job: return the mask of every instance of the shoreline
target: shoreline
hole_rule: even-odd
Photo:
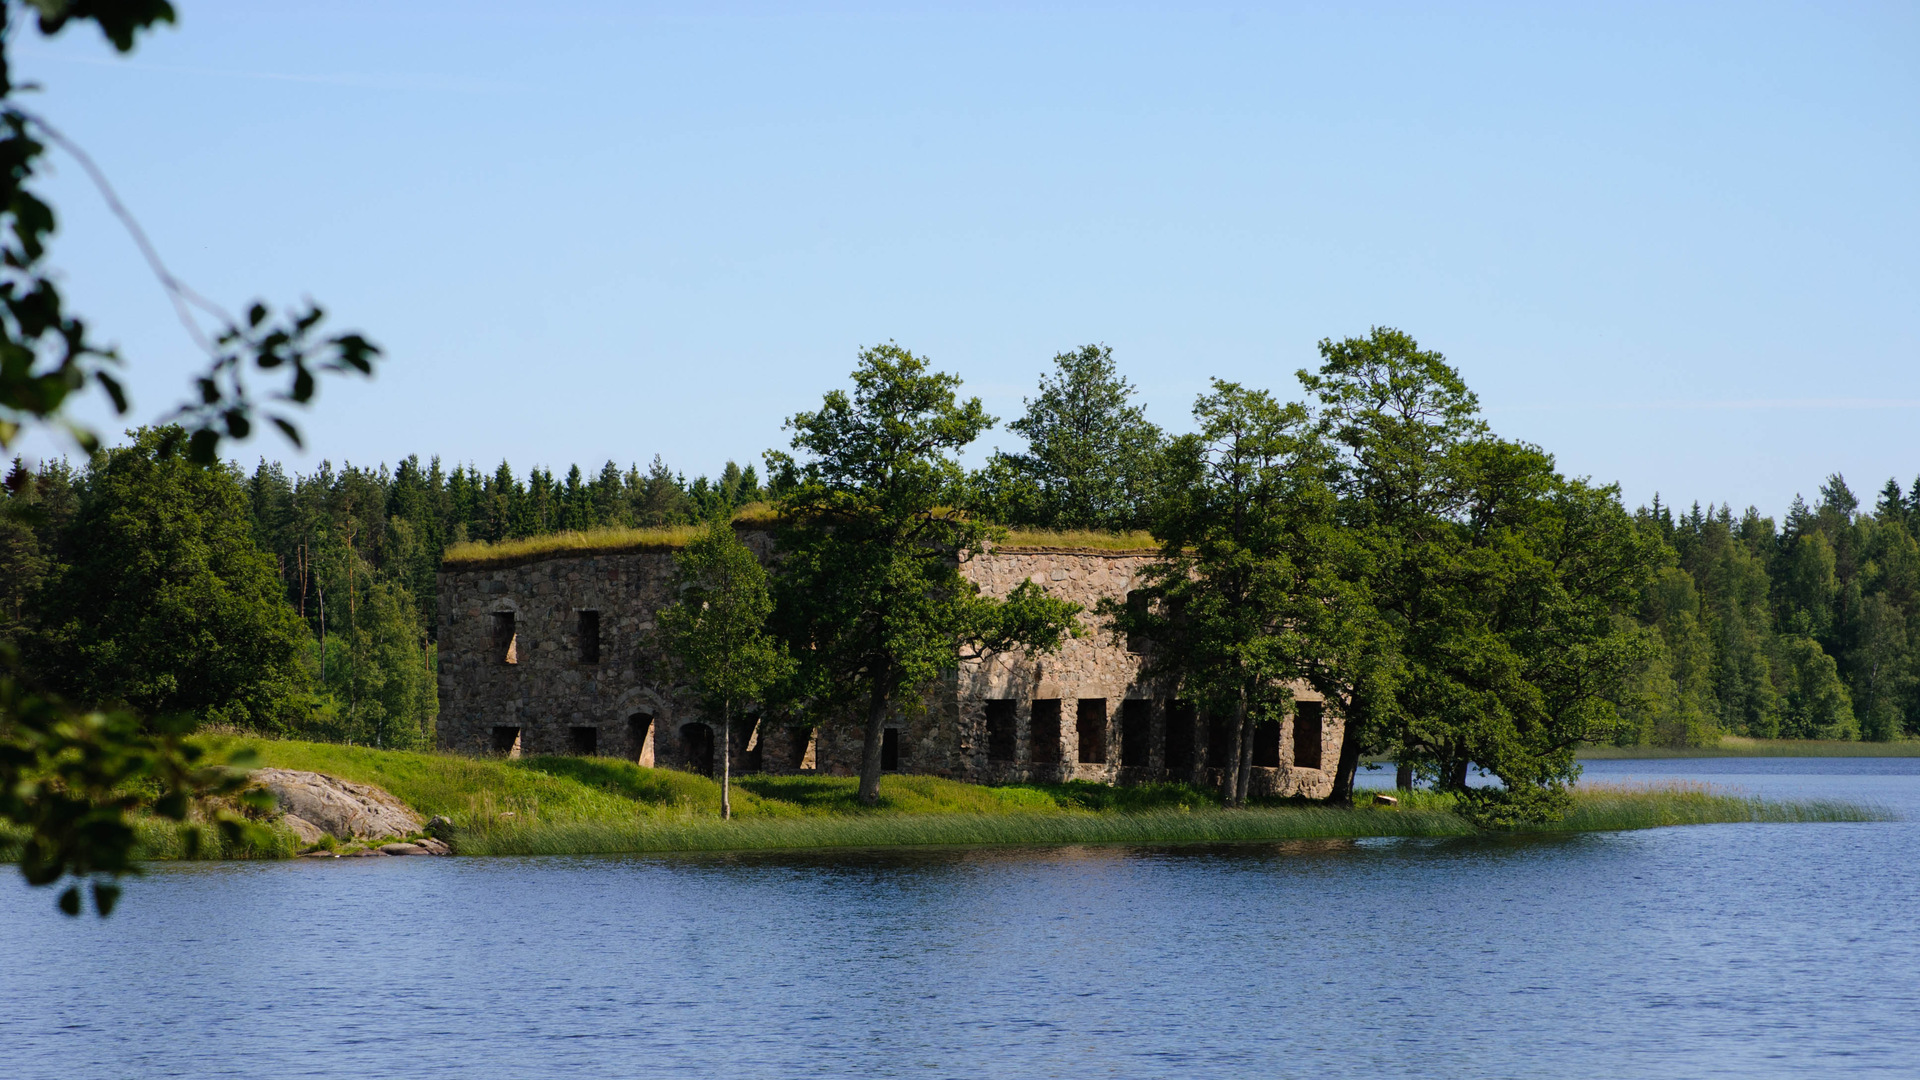
[[[1363,839],[1495,839],[1569,835],[1691,825],[1754,823],[1863,822],[1893,820],[1892,814],[1875,807],[1822,800],[1775,801],[1698,789],[1652,788],[1591,790],[1576,795],[1576,808],[1560,821],[1502,831],[1482,830],[1447,810],[1360,806],[1350,809],[1295,807],[1059,815],[947,815],[747,821],[689,820],[613,826],[586,823],[504,828],[453,837],[455,854],[474,857],[559,855],[867,851],[1113,845],[1195,846]]]
[[[719,820],[719,784],[690,772],[642,767],[619,759],[573,757],[487,758],[234,736],[208,736],[197,739],[219,759],[235,752],[251,756],[250,766],[309,771],[379,788],[435,827],[428,832],[461,856],[886,849],[1111,844],[1197,845],[1322,840],[1538,836],[1706,824],[1768,822],[1863,822],[1895,819],[1885,808],[1832,800],[1775,801],[1695,783],[1577,786],[1571,810],[1562,820],[1499,831],[1481,830],[1454,813],[1451,794],[1361,788],[1362,803],[1346,809],[1299,801],[1265,801],[1240,810],[1222,809],[1215,794],[1183,783],[1117,787],[1089,782],[985,786],[914,774],[887,774],[878,807],[860,805],[853,777],[750,774],[735,779],[732,821]],[[197,859],[287,859],[325,851],[345,854],[415,837],[335,838],[305,844],[276,817],[268,822],[273,838],[257,850],[229,850],[211,835]],[[144,816],[134,820],[146,861],[184,861],[188,826]],[[17,855],[19,838],[0,834],[0,862]],[[1370,801],[1390,793],[1394,803]]]
[[[1575,752],[1577,760],[1725,758],[1793,758],[1860,757],[1887,758],[1920,757],[1920,740],[1898,740],[1883,742],[1820,740],[1755,739],[1726,735],[1716,746],[1679,748],[1647,746],[1586,746]]]

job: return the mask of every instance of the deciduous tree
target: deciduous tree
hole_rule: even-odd
[[[766,627],[773,605],[766,573],[758,559],[724,520],[713,520],[705,532],[676,556],[680,597],[657,616],[672,652],[679,658],[701,698],[720,716],[722,819],[730,818],[731,725],[735,707],[760,700],[770,686],[791,673],[795,664]]]
[[[998,531],[968,513],[966,477],[955,455],[993,424],[977,398],[957,399],[958,377],[930,370],[923,359],[892,343],[861,351],[852,393],[831,391],[818,410],[796,414],[787,422],[798,457],[770,451],[768,464],[781,492],[780,573],[776,582],[776,625],[801,665],[795,691],[819,713],[858,712],[865,727],[859,798],[868,805],[878,801],[884,723],[897,708],[916,709],[924,686],[968,655],[1018,648],[1049,652],[1078,627],[1078,606],[1049,596],[1033,582],[1022,583],[1003,602],[987,598],[962,573],[959,564],[981,552]]]
[[[65,416],[72,396],[96,385],[121,414],[129,405],[115,371],[122,358],[93,339],[85,322],[69,310],[43,259],[56,222],[53,210],[31,187],[48,146],[59,146],[78,164],[128,230],[191,337],[209,358],[191,399],[170,415],[179,422],[177,448],[202,466],[215,462],[222,439],[246,437],[262,416],[297,443],[300,433],[286,410],[263,408],[250,378],[285,379],[276,399],[300,406],[313,399],[317,374],[333,371],[370,373],[379,350],[357,333],[321,337],[322,311],[312,305],[277,318],[259,301],[235,317],[179,281],[169,270],[88,155],[49,122],[21,105],[5,49],[30,17],[47,36],[73,23],[94,24],[121,54],[131,51],[139,34],[175,15],[167,0],[36,0],[26,5],[0,5],[0,260],[6,267],[0,298],[0,449],[7,448],[26,425],[60,426],[90,451],[98,445],[93,433]],[[159,782],[166,794],[153,806],[183,818],[187,793],[222,789],[176,740],[106,714],[78,714],[23,676],[9,647],[0,659],[0,798],[0,818],[28,827],[26,873],[34,883],[49,883],[68,873],[92,876],[96,909],[105,914],[117,892],[110,879],[128,871],[131,843],[124,802],[105,793],[146,778]],[[45,782],[56,762],[87,762],[87,771],[60,789]],[[77,914],[79,891],[70,888],[62,897],[62,909]]]
[[[1221,779],[1223,802],[1242,806],[1248,796],[1254,732],[1261,722],[1281,722],[1291,703],[1290,683],[1303,676],[1316,651],[1340,630],[1335,624],[1352,610],[1346,590],[1331,569],[1342,556],[1342,538],[1333,528],[1333,499],[1326,482],[1329,461],[1302,405],[1277,402],[1269,393],[1218,380],[1193,408],[1199,432],[1175,439],[1167,450],[1163,492],[1151,521],[1162,557],[1143,571],[1142,603],[1106,600],[1101,607],[1117,635],[1144,635],[1151,643],[1145,669],[1209,715],[1231,717],[1228,757]]]
[[[139,431],[132,445],[102,452],[88,473],[88,494],[67,534],[65,566],[47,588],[41,606],[58,621],[45,621],[29,639],[31,668],[45,685],[68,700],[148,714],[183,712],[210,721],[281,732],[305,708],[311,683],[301,661],[307,647],[306,631],[286,600],[272,560],[255,544],[244,489],[230,466],[201,467],[163,454],[167,431]]]

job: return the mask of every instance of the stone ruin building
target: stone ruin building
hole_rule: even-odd
[[[664,655],[655,632],[655,612],[672,600],[675,571],[672,547],[571,551],[443,566],[439,576],[439,746],[454,752],[507,755],[600,755],[714,775],[716,727]],[[896,718],[883,732],[883,769],[981,783],[1091,781],[1127,784],[1176,779],[1217,787],[1228,746],[1228,725],[1160,692],[1142,677],[1141,641],[1116,641],[1093,611],[1101,599],[1128,597],[1153,552],[1000,546],[968,561],[963,570],[989,596],[1003,596],[1025,579],[1083,606],[1088,636],[1068,640],[1055,655],[1003,654],[969,662],[925,692],[926,706]],[[1252,794],[1323,797],[1330,791],[1344,727],[1312,690],[1297,684],[1293,716],[1256,729]],[[809,729],[749,716],[734,720],[734,771],[858,775],[864,731],[859,720],[826,720]],[[765,557],[772,543],[765,531],[743,531],[743,538]]]

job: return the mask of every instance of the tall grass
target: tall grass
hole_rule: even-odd
[[[1668,782],[1644,785],[1589,783],[1578,786],[1573,809],[1559,821],[1531,827],[1535,831],[1611,831],[1687,825],[1751,822],[1769,823],[1852,822],[1891,820],[1895,815],[1883,808],[1825,799],[1776,801],[1693,782]]]
[[[1476,829],[1452,812],[1452,796],[1428,791],[1399,792],[1399,805],[1334,808],[1277,800],[1249,810],[1222,810],[1211,792],[1176,782],[1124,788],[1088,783],[985,786],[926,776],[889,775],[883,779],[879,806],[859,805],[854,777],[748,775],[735,780],[733,821],[718,820],[719,786],[704,777],[604,758],[546,757],[504,760],[219,735],[202,740],[217,752],[250,748],[265,766],[318,771],[384,788],[424,815],[444,814],[455,822],[454,848],[464,856],[1014,844],[1209,843],[1374,837],[1475,836]],[[1772,802],[1696,784],[1654,786],[1582,785],[1568,817],[1527,831],[1573,832],[1728,822],[1868,821],[1886,819],[1885,811],[1836,802]],[[148,849],[152,857],[178,857],[180,846],[156,823]],[[292,850],[218,853],[269,858]]]
[[[900,847],[1115,843],[1214,843],[1377,836],[1460,836],[1475,831],[1454,815],[1433,813],[1371,814],[1364,811],[1309,808],[1189,811],[1159,810],[1130,813],[1066,812],[1047,814],[987,814],[965,813],[721,821],[706,817],[614,823],[584,823],[531,827],[508,824],[460,835],[456,846],[463,855],[505,855]]]
[[[703,531],[699,526],[686,525],[643,528],[604,527],[583,531],[566,531],[519,539],[496,541],[467,541],[450,545],[443,554],[443,565],[449,568],[480,569],[555,555],[682,548]]]
[[[570,530],[519,539],[496,541],[465,541],[451,545],[443,553],[443,565],[452,569],[483,569],[516,564],[556,555],[608,553],[682,548],[704,531],[704,525],[682,525],[650,527],[599,527],[582,531]],[[1158,547],[1148,532],[1111,533],[1092,530],[1053,530],[1015,529],[1002,542],[1005,546],[1056,549],[1144,551]],[[732,520],[738,526],[772,527],[778,517],[766,503],[756,503],[739,509]]]
[[[1001,543],[1005,546],[1051,549],[1084,549],[1130,551],[1153,551],[1159,546],[1150,533],[1143,530],[1115,533],[1093,530],[1064,530],[1012,529]]]
[[[215,828],[151,817],[143,817],[133,820],[140,858],[151,860],[176,860],[188,858],[191,849],[189,832],[197,832],[199,841],[195,858],[209,860],[232,859],[275,859],[292,858],[302,847],[297,836],[288,828],[275,824],[269,826],[271,841],[262,846],[244,844],[228,845]]]

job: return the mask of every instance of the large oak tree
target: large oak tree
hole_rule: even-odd
[[[796,456],[770,451],[767,460],[782,494],[775,623],[801,666],[793,695],[818,717],[858,714],[864,728],[859,797],[866,804],[878,802],[884,724],[895,712],[917,710],[924,687],[967,657],[1012,649],[1052,651],[1066,635],[1079,632],[1076,605],[1052,597],[1034,583],[1024,582],[1002,601],[983,596],[960,565],[983,551],[999,531],[968,513],[969,487],[956,455],[994,423],[976,398],[958,399],[958,377],[930,370],[925,360],[892,343],[861,351],[851,393],[830,391],[818,410],[796,414],[787,423]]]

